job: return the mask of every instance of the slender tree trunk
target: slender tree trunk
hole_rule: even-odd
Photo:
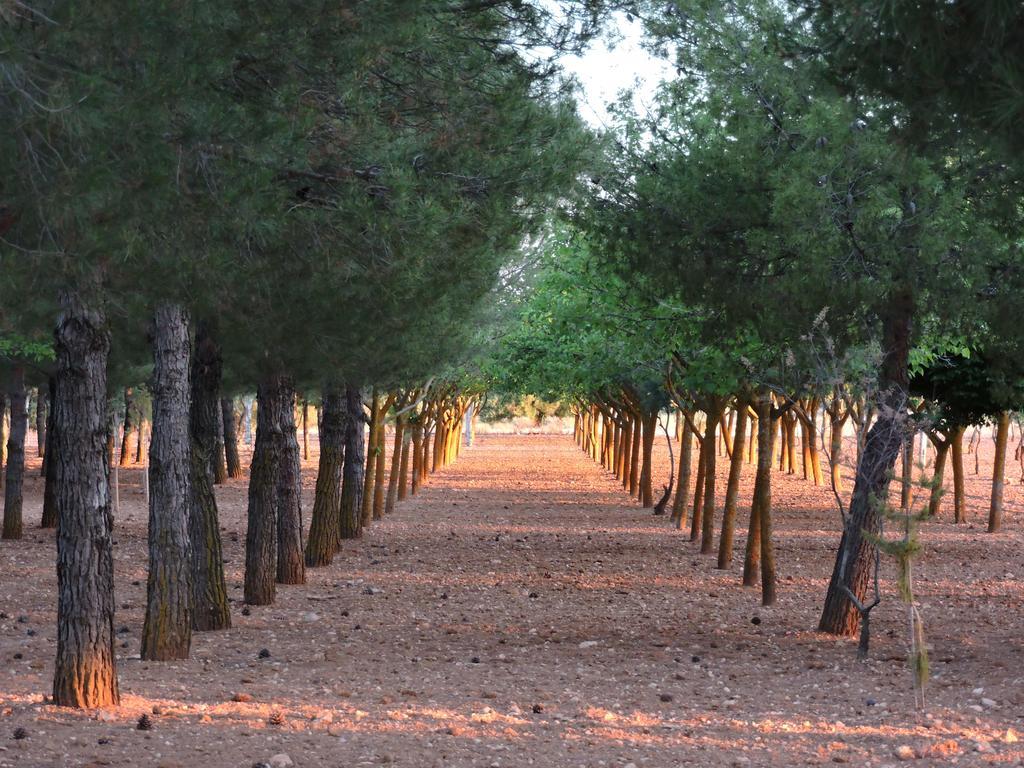
[[[222,375],[221,352],[206,323],[200,322],[197,326],[191,371],[191,405],[189,417],[189,427],[191,442],[191,492],[189,508],[189,530],[191,542],[192,608],[192,626],[195,631],[213,631],[231,628],[231,618],[223,565],[223,550],[217,505],[213,487],[212,456],[216,448],[216,425],[220,418],[218,398]]]
[[[192,589],[189,520],[191,506],[189,413],[190,409],[189,367],[190,347],[188,319],[182,306],[166,304],[156,308],[151,333],[154,361],[154,368],[150,387],[152,395],[153,427],[149,455],[149,572],[147,584],[147,606],[142,635],[141,656],[144,660],[171,660],[189,658],[192,627]]]
[[[246,445],[253,445],[253,440],[252,426],[253,404],[254,402],[252,396],[246,396],[242,398],[243,408],[243,436]]]
[[[136,428],[133,411],[133,392],[131,388],[125,388],[123,394],[124,404],[123,429],[119,462],[119,466],[126,466],[132,458],[136,447],[131,444],[131,437]]]
[[[364,482],[361,505],[361,527],[368,526],[372,521],[374,485],[377,465],[376,458],[378,432],[380,427],[379,415],[381,403],[381,398],[375,388],[372,394],[369,422],[369,432],[366,449],[366,465],[364,471]],[[434,461],[436,465],[437,457],[435,451]]]
[[[936,453],[934,462],[932,482],[929,501],[928,516],[932,518],[936,517],[940,510],[941,501],[943,494],[944,473],[951,444],[950,438],[947,437],[936,444]]]
[[[276,480],[278,473],[280,439],[274,433],[280,429],[281,417],[276,411],[279,405],[277,377],[269,377],[260,383],[257,390],[257,425],[248,488],[248,514],[244,587],[244,600],[251,605],[267,605],[274,602],[276,595],[276,513],[277,495]]]
[[[403,438],[401,448],[401,458],[399,472],[398,501],[402,501],[406,498],[408,490],[408,481],[411,447],[412,443],[411,436],[411,431],[408,426],[404,416],[403,418]]]
[[[773,605],[776,600],[776,574],[772,528],[771,461],[759,461],[755,486],[755,497],[753,504],[757,509],[759,532],[757,543],[760,555],[762,594],[762,605],[767,606]],[[757,404],[758,420],[770,424],[772,402],[770,393],[762,391]],[[774,431],[769,428],[758,431],[759,447],[759,455],[771,456]]]
[[[733,448],[727,485],[719,547],[717,568],[725,570],[731,565],[737,501],[740,477],[742,471],[744,447],[746,443],[747,411],[748,407],[746,399],[742,397],[737,404],[734,428]]]
[[[841,493],[843,490],[842,467],[841,463],[843,451],[843,428],[847,417],[830,414],[830,459],[832,482],[836,493]]]
[[[385,414],[381,414],[375,456],[376,460],[372,509],[374,521],[382,519],[384,514],[384,485],[386,454],[386,431],[383,419]],[[454,447],[449,439],[449,451],[454,454]]]
[[[237,478],[242,476],[242,468],[238,448],[238,442],[235,419],[234,402],[231,397],[222,397],[220,401],[222,426],[224,437],[224,443],[227,474],[229,478]]]
[[[633,437],[633,420],[630,415],[624,414],[623,419],[624,421],[622,439],[622,475],[621,477],[623,489],[628,491],[630,484]]]
[[[210,457],[211,465],[215,485],[220,485],[227,481],[228,476],[228,472],[226,460],[226,447],[224,422],[222,418],[217,418],[213,421],[215,440],[214,450]]]
[[[631,438],[630,455],[629,488],[629,494],[634,497],[638,496],[640,485],[640,471],[639,467],[640,463],[642,430],[641,419],[638,415],[633,418],[633,426]]]
[[[965,510],[965,488],[963,450],[963,437],[966,427],[960,426],[955,429],[952,440],[953,477],[954,481],[954,521],[959,524],[966,521]]]
[[[720,419],[721,410],[716,402],[708,411],[704,442],[706,447],[710,446],[705,458],[705,484],[703,500],[701,550],[701,554],[711,554],[714,550],[714,518],[716,498],[716,460],[717,452],[715,448],[718,442],[714,439]]]
[[[280,441],[278,452],[279,460],[276,479],[277,555],[277,583],[297,585],[306,583],[303,549],[303,525],[301,505],[301,462],[295,417],[295,388],[291,377],[283,376],[278,379],[277,404],[276,409],[281,420],[279,430],[274,432]]]
[[[21,539],[23,530],[23,495],[26,439],[28,426],[27,395],[24,384],[24,367],[14,366],[11,375],[11,381],[9,389],[10,409],[10,431],[8,441],[8,456],[6,470],[2,539]]]
[[[140,415],[137,421],[135,432],[136,433],[135,452],[134,464],[142,464],[142,458],[145,441],[144,439],[146,423],[144,418]]]
[[[705,486],[707,448],[705,442],[707,433],[705,430],[705,437],[699,442],[697,475],[695,480],[690,535],[690,541],[696,541],[701,535],[703,516],[703,498]]]
[[[413,427],[412,446],[412,477],[411,492],[414,496],[418,491],[420,486],[422,452],[421,448],[423,431],[422,424],[418,417]]]
[[[106,426],[107,419],[106,370],[110,342],[102,314],[84,307],[73,293],[61,296],[61,313],[55,332],[57,395],[54,402],[56,493],[60,518],[57,537],[57,647],[52,698],[56,705],[84,708],[113,706],[120,703],[114,652],[114,590],[112,544],[112,519],[107,479]]]
[[[403,457],[405,459],[404,443],[405,423],[404,416],[398,416],[396,419],[390,470],[388,480],[388,486],[384,512],[385,516],[390,515],[394,510],[398,499],[399,485],[399,480],[404,474],[404,469],[401,465]]]
[[[309,443],[308,420],[308,414],[309,404],[307,399],[303,397],[301,406],[302,442],[302,458],[305,462],[309,460]]]
[[[819,625],[820,631],[841,635],[856,634],[861,614],[845,590],[849,590],[863,605],[874,572],[876,548],[874,537],[880,531],[881,513],[875,500],[886,498],[890,477],[905,437],[911,324],[914,309],[912,295],[904,288],[893,296],[883,323],[883,348],[885,354],[880,377],[881,390],[878,417],[866,436],[858,467],[846,525],[842,536]]]
[[[48,424],[46,432],[46,446],[44,460],[44,488],[41,527],[46,529],[57,527],[58,521],[56,457],[57,448],[56,431],[54,419],[54,406],[57,396],[56,392],[57,380],[55,376],[50,376],[48,382],[48,401],[51,405],[48,416]]]
[[[360,538],[362,531],[362,518],[361,513],[365,463],[364,436],[363,401],[359,388],[346,386],[346,409],[347,415],[345,437],[345,457],[340,518],[341,522],[340,539]]]
[[[1004,488],[1005,484],[1005,468],[1009,428],[1010,428],[1010,413],[1005,411],[999,414],[996,424],[995,452],[991,498],[988,525],[988,532],[996,532],[1000,530],[1002,524]]]
[[[3,470],[6,466],[7,460],[7,443],[8,435],[6,411],[7,413],[7,397],[5,392],[0,393],[0,490],[5,486],[5,479]]]
[[[649,508],[654,506],[652,457],[654,440],[656,435],[658,413],[644,414],[642,418],[642,466],[640,479],[641,501],[643,507]]]
[[[679,462],[677,474],[677,489],[673,500],[672,519],[676,528],[681,530],[685,527],[688,509],[690,477],[691,473],[693,436],[689,421],[684,419],[682,427],[681,442],[679,453]]]
[[[48,416],[48,395],[46,390],[42,387],[38,387],[36,391],[36,420],[37,444],[37,456],[43,459],[43,469],[41,474],[45,475],[45,454],[47,434]]]
[[[344,398],[336,387],[327,386],[323,394],[319,432],[320,455],[310,533],[306,548],[306,563],[310,568],[330,565],[334,555],[340,547],[342,477],[344,462],[346,426],[347,417]]]
[[[915,433],[908,432],[902,448],[901,495],[901,511],[905,514],[909,513],[913,502],[913,446]]]

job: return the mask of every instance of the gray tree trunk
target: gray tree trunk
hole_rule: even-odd
[[[12,372],[12,378],[9,390],[10,404],[10,431],[8,441],[8,453],[6,471],[2,539],[18,539],[22,538],[23,524],[22,518],[25,450],[28,423],[27,396],[24,384],[24,368],[16,365]]]
[[[56,465],[55,461],[56,449],[56,429],[54,423],[54,408],[52,404],[56,402],[56,377],[50,376],[48,383],[48,401],[51,405],[47,419],[46,442],[45,453],[43,462],[44,468],[44,487],[43,506],[41,524],[41,528],[56,528],[58,521],[57,494],[56,489]]]
[[[361,391],[356,387],[346,386],[346,410],[348,415],[345,432],[345,451],[340,520],[341,524],[340,533],[341,540],[361,537],[362,529],[361,511],[365,463],[363,406]]]
[[[312,567],[331,565],[333,556],[340,546],[340,520],[342,476],[345,450],[346,418],[345,398],[334,388],[329,386],[324,389],[319,430],[320,440],[320,455],[310,533],[306,549],[306,565]]]
[[[277,452],[281,441],[275,434],[280,428],[280,415],[275,412],[278,399],[276,395],[278,384],[277,377],[270,377],[259,384],[257,395],[257,426],[249,479],[244,596],[246,602],[255,605],[269,605],[275,600],[276,552],[276,511],[277,495],[276,482],[279,459]]]
[[[153,415],[149,457],[149,573],[147,585],[147,607],[142,636],[141,657],[147,660],[188,659],[192,630],[191,556],[189,536],[189,519],[191,504],[189,415],[190,405],[189,373],[190,347],[188,320],[184,309],[177,305],[161,305],[155,312],[151,333],[154,358],[154,367],[151,385]]]
[[[221,416],[218,396],[222,373],[221,351],[204,323],[199,322],[197,329],[191,371],[191,408],[190,412],[191,464],[191,489],[189,527],[192,550],[191,564],[193,605],[192,621],[195,631],[209,631],[231,628],[231,619],[224,574],[219,518],[214,491],[211,456],[216,449],[216,425]]]
[[[229,397],[222,397],[221,405],[227,474],[229,478],[236,478],[242,476],[242,470],[238,448],[238,440],[235,419],[234,400]]]
[[[279,402],[277,408],[280,419],[280,429],[275,433],[280,441],[278,451],[279,459],[276,483],[277,548],[277,582],[283,584],[305,584],[305,571],[302,536],[301,487],[301,463],[295,416],[295,394],[294,383],[290,377],[282,376],[278,381],[277,395]]]
[[[107,478],[106,424],[107,420],[106,369],[110,341],[100,313],[84,307],[76,295],[65,292],[61,297],[61,313],[55,332],[57,367],[57,395],[53,403],[54,414],[56,491],[60,519],[57,538],[57,648],[52,696],[56,705],[90,708],[119,704],[119,696],[114,653],[114,592],[112,546],[112,519]]]

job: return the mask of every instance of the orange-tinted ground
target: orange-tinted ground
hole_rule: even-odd
[[[227,632],[197,635],[188,663],[146,663],[137,659],[145,599],[145,519],[137,470],[122,472],[121,511],[116,523],[116,597],[122,707],[105,713],[65,711],[42,703],[51,681],[55,636],[54,535],[31,528],[22,542],[0,542],[0,669],[0,766],[249,766],[285,753],[296,766],[631,766],[890,765],[911,757],[919,765],[1019,765],[1024,757],[1024,580],[1022,492],[1011,467],[1006,533],[984,534],[987,481],[968,472],[973,528],[942,521],[926,524],[915,579],[931,650],[933,676],[924,713],[915,712],[906,659],[906,614],[894,594],[891,563],[884,564],[884,602],[875,612],[871,660],[858,664],[852,644],[813,633],[838,537],[839,521],[826,490],[777,473],[775,487],[780,600],[772,609],[761,609],[757,592],[738,587],[744,535],[738,535],[734,570],[721,572],[682,535],[629,500],[616,483],[563,436],[486,436],[393,515],[344,548],[332,567],[309,572],[305,587],[279,587],[277,604],[241,615],[245,496],[243,479],[218,489],[235,628]],[[26,519],[39,520],[41,484],[32,477]],[[304,475],[307,525],[315,472],[315,446]],[[151,732],[135,730],[137,716],[155,710]],[[28,738],[11,738],[19,726]]]

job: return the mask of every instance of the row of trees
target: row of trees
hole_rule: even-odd
[[[789,467],[800,452],[795,434],[802,431],[808,476],[824,482],[817,441],[827,425],[831,435],[821,450],[829,459],[844,527],[819,629],[838,634],[855,634],[872,580],[887,491],[899,456],[922,429],[937,444],[939,478],[945,453],[960,444],[965,426],[994,420],[999,443],[989,528],[999,529],[1009,412],[1022,408],[1021,330],[1008,320],[1019,306],[1024,268],[1021,246],[1021,178],[1013,127],[979,133],[974,97],[916,59],[926,50],[938,55],[957,14],[971,15],[968,48],[989,46],[980,57],[994,81],[1007,74],[997,62],[1021,20],[1020,9],[915,8],[912,13],[864,13],[858,3],[796,4],[725,2],[696,8],[650,2],[635,8],[653,49],[675,61],[677,77],[662,84],[647,112],[637,113],[628,97],[618,105],[602,166],[591,171],[588,194],[550,234],[547,268],[492,363],[494,379],[522,391],[575,401],[584,446],[624,477],[646,506],[667,506],[668,493],[658,502],[648,466],[660,414],[670,409],[684,414],[673,513],[680,523],[693,498],[692,532],[704,552],[713,552],[715,519],[722,519],[718,564],[729,564],[742,450],[733,450],[724,504],[719,508],[715,490],[716,429],[734,445],[752,439],[758,448],[745,584],[759,547],[763,600],[773,602],[770,471],[775,445]],[[965,107],[943,112],[905,85],[923,79]],[[852,478],[841,477],[842,427],[851,421],[857,438]],[[696,472],[690,470],[693,440],[700,446]],[[878,40],[884,40],[882,55],[862,55]],[[732,411],[730,429],[720,428],[725,409]],[[962,491],[955,498],[956,518],[962,519]],[[903,502],[912,488],[908,466]]]
[[[459,360],[504,262],[561,196],[571,193],[591,140],[551,59],[590,37],[597,8],[569,6],[564,13],[522,2],[468,4],[410,0],[318,6],[281,2],[93,3],[41,0],[0,9],[0,174],[10,181],[0,196],[0,335],[7,343],[5,372],[51,387],[47,488],[57,515],[58,643],[53,695],[57,704],[85,707],[116,703],[110,457],[111,423],[128,402],[114,403],[113,394],[146,387],[151,413],[149,448],[149,570],[142,656],[154,660],[187,657],[192,632],[229,625],[213,482],[224,419],[222,395],[257,390],[256,429],[249,483],[245,600],[256,605],[273,602],[276,583],[302,583],[305,567],[328,564],[345,537],[357,536],[380,507],[385,414],[397,413],[396,433],[404,433],[392,505],[410,472],[413,487],[457,449],[456,424],[468,402],[436,379]],[[294,402],[296,390],[321,393],[323,446],[309,542],[303,540]],[[369,448],[364,447],[364,397],[369,397]],[[13,445],[22,443],[21,409],[12,430]]]

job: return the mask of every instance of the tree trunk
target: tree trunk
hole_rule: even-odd
[[[274,433],[280,429],[281,417],[276,411],[279,405],[277,377],[269,377],[260,383],[257,390],[257,420],[255,440],[249,478],[244,593],[245,602],[254,605],[267,605],[274,602],[276,595],[276,514],[277,494],[276,481],[278,473],[280,438]]]
[[[27,394],[24,384],[24,367],[14,366],[9,390],[10,408],[10,429],[8,441],[8,456],[7,460],[2,535],[2,539],[21,539],[23,530],[23,497],[25,454],[25,447],[28,425]]]
[[[307,398],[303,398],[301,407],[302,443],[302,458],[305,462],[309,460],[309,442],[308,419],[308,412],[309,406]]]
[[[625,413],[623,417],[622,444],[622,473],[621,477],[623,490],[628,490],[630,485],[631,469],[633,422],[632,417]]]
[[[324,389],[319,430],[320,454],[310,532],[306,548],[306,564],[310,567],[329,566],[340,545],[342,476],[344,463],[346,424],[345,399],[336,388],[328,386]]]
[[[421,420],[418,416],[413,426],[412,445],[412,476],[411,493],[414,495],[419,491],[421,472],[420,466],[422,458],[422,452],[421,448],[423,431]]]
[[[38,386],[36,398],[36,420],[37,444],[37,457],[44,459],[43,468],[41,474],[45,475],[45,454],[47,436],[48,414],[48,395],[46,390]]]
[[[938,515],[944,490],[943,488],[945,467],[951,444],[947,437],[937,444],[932,477],[928,511],[928,517],[933,518]]]
[[[222,375],[221,350],[204,322],[197,324],[191,371],[191,406],[189,420],[191,447],[191,489],[189,523],[192,556],[191,565],[193,606],[192,611],[192,626],[195,631],[211,631],[231,628],[231,618],[223,565],[222,542],[217,505],[213,487],[212,456],[216,448],[216,425],[220,418],[218,398]]]
[[[178,305],[164,304],[155,311],[151,332],[154,366],[150,388],[152,396],[153,423],[149,454],[149,571],[147,585],[147,606],[142,635],[141,659],[157,661],[189,658],[192,627],[192,591],[189,521],[191,505],[189,413],[190,409],[189,367],[190,357],[189,325],[184,309]]]
[[[226,459],[225,427],[223,419],[218,417],[213,421],[215,441],[214,450],[210,457],[213,475],[214,484],[219,485],[223,484],[228,479],[228,473]]]
[[[56,528],[58,523],[57,489],[56,474],[56,453],[57,449],[56,430],[54,420],[54,405],[57,396],[56,392],[57,380],[55,376],[50,376],[48,382],[48,401],[50,405],[46,435],[46,444],[44,460],[44,482],[43,505],[41,523],[41,528]]]
[[[234,402],[231,397],[223,397],[220,401],[222,426],[224,437],[224,444],[227,474],[228,478],[237,478],[242,476],[242,468],[238,448],[238,442],[235,419]]]
[[[727,485],[719,547],[717,568],[725,570],[731,565],[737,501],[740,477],[744,458],[743,449],[746,443],[747,412],[748,408],[746,398],[741,398],[737,404],[734,429],[733,448]]]
[[[966,521],[965,512],[964,468],[963,453],[963,437],[966,427],[960,426],[955,429],[952,439],[952,449],[954,492],[954,522],[959,524]]]
[[[856,635],[861,614],[844,590],[848,589],[863,604],[874,572],[876,547],[873,537],[880,531],[881,513],[875,500],[886,498],[891,474],[905,437],[907,398],[909,376],[908,365],[913,307],[913,299],[909,291],[903,290],[895,294],[883,322],[883,348],[885,356],[880,374],[880,388],[878,417],[866,436],[862,453],[859,459],[847,521],[839,546],[819,625],[819,631],[840,635]]]
[[[112,519],[107,479],[106,430],[107,415],[106,368],[110,342],[101,313],[83,307],[76,295],[64,294],[61,298],[62,311],[55,331],[57,394],[52,405],[54,412],[56,494],[60,518],[57,537],[57,647],[52,698],[56,705],[89,708],[117,705],[120,701],[114,654],[114,590],[112,544]]]
[[[411,441],[411,433],[403,416],[403,438],[401,448],[401,458],[399,470],[399,480],[397,500],[402,501],[406,498],[408,489],[408,482]]]
[[[119,466],[126,466],[131,459],[137,446],[131,444],[131,437],[136,428],[132,405],[133,405],[133,393],[131,388],[125,388],[123,394],[124,404],[123,429],[119,462]]]
[[[134,463],[139,465],[142,461],[142,456],[144,445],[144,435],[146,423],[144,418],[140,415],[137,421],[136,430],[135,455]]]
[[[253,445],[252,425],[253,405],[253,398],[249,396],[242,397],[243,409],[243,436],[246,445]]]
[[[634,497],[638,495],[640,484],[640,473],[639,468],[640,462],[642,430],[640,416],[634,416],[631,436],[630,457],[629,482],[629,494]]]
[[[1002,523],[1004,487],[1005,483],[1005,468],[1010,420],[1010,413],[1005,411],[999,414],[996,424],[995,452],[991,498],[988,525],[988,532],[996,532],[1000,530]]]
[[[305,572],[303,546],[303,526],[301,506],[301,458],[295,418],[295,388],[291,377],[283,376],[278,379],[276,410],[280,419],[280,428],[274,432],[280,442],[278,449],[279,462],[277,467],[276,484],[277,554],[277,582],[281,584],[305,584]]]
[[[654,412],[642,415],[642,467],[640,477],[641,502],[643,507],[649,508],[654,506],[652,457],[654,440],[656,436],[658,413]]]
[[[842,470],[841,464],[843,451],[843,429],[847,416],[839,416],[830,412],[830,464],[832,483],[836,493],[842,493],[843,489]]]
[[[706,464],[706,455],[707,449],[704,444],[704,438],[698,443],[699,451],[697,473],[694,488],[694,493],[691,522],[690,541],[695,541],[700,537],[703,514],[703,497],[705,484]]]
[[[679,462],[677,476],[677,486],[675,496],[673,500],[672,519],[677,529],[685,528],[688,511],[690,477],[691,473],[693,436],[689,420],[684,419],[682,427],[681,444],[679,454]]]
[[[384,512],[385,516],[390,515],[394,510],[398,497],[399,479],[404,473],[401,463],[405,453],[403,449],[404,441],[405,424],[403,416],[398,416],[396,419],[390,470],[388,480],[388,486]]]
[[[363,404],[362,395],[357,387],[346,386],[346,409],[347,415],[345,437],[345,456],[340,519],[341,523],[340,534],[341,539],[359,538],[362,533],[362,521],[361,512],[365,462]]]
[[[369,432],[366,448],[366,464],[364,470],[364,482],[361,503],[361,527],[369,526],[372,521],[374,484],[377,464],[376,460],[377,442],[378,431],[380,427],[379,413],[381,404],[380,396],[374,388],[372,394],[369,421]],[[436,470],[437,455],[435,450],[434,461]]]
[[[772,401],[770,392],[762,392],[757,403],[758,422],[766,422],[768,429],[758,429],[758,454],[769,457],[765,462],[759,458],[752,506],[757,508],[758,534],[756,544],[760,554],[762,593],[762,605],[767,606],[774,605],[776,598],[776,575],[772,529],[771,507],[772,503],[771,484],[771,458],[774,433],[770,426],[772,419]]]
[[[701,554],[711,554],[714,550],[714,519],[716,496],[716,471],[717,441],[715,437],[721,415],[720,408],[716,401],[709,409],[707,413],[707,425],[705,429],[704,445],[706,449],[705,458],[705,485],[703,499],[701,549]]]
[[[377,445],[375,454],[376,458],[373,500],[372,508],[374,521],[382,519],[384,514],[384,485],[386,454],[386,431],[384,421],[384,413],[379,416],[381,422],[378,429]],[[454,448],[449,437],[450,452],[454,458]],[[457,430],[450,435],[458,435]]]

